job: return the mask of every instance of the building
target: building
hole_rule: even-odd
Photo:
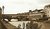
[[[29,12],[23,13],[21,13],[17,14],[20,19],[21,20],[25,20],[23,21],[30,20],[38,20],[43,17],[44,14],[43,9],[38,9],[40,10],[36,9],[33,11],[29,10]]]
[[[43,9],[38,10],[38,9],[33,10],[35,11],[29,11],[29,19],[32,20],[38,20],[43,17],[44,14]]]
[[[46,5],[44,8],[45,15],[47,15],[47,17],[50,17],[50,5]]]

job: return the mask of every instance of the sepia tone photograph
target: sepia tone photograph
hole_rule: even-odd
[[[0,0],[0,29],[50,29],[50,0]]]

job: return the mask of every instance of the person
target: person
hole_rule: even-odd
[[[30,24],[30,29],[38,29],[38,23],[36,23],[33,21],[31,21]]]
[[[30,24],[29,21],[26,25],[26,29],[30,29]]]
[[[33,29],[38,29],[38,24],[37,23],[33,23],[32,28]]]
[[[20,24],[19,24],[17,29],[22,29]]]

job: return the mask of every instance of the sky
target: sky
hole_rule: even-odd
[[[27,12],[30,10],[41,9],[45,7],[43,6],[50,4],[50,0],[0,0],[0,7],[4,6],[5,7],[4,10],[4,14],[14,14]]]

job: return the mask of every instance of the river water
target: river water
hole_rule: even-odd
[[[18,27],[19,23],[20,24],[22,29],[23,27],[23,23],[25,23],[25,29],[26,29],[26,24],[31,21],[17,21],[17,19],[12,19],[11,22],[8,22],[14,26]],[[39,26],[42,25],[41,28],[42,29],[50,29],[50,23],[42,22],[37,22]]]

